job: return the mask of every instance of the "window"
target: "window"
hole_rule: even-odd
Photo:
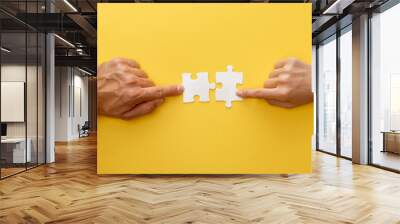
[[[398,30],[398,23],[400,20],[400,4],[399,4],[381,13],[374,14],[371,20],[371,64],[372,68],[371,75],[371,81],[370,116],[371,124],[370,129],[372,145],[370,156],[370,160],[373,164],[396,170],[400,170],[400,93],[400,62],[399,58],[400,46],[400,33]]]
[[[396,74],[391,74],[390,79],[390,123],[390,130],[396,131],[400,130],[400,99],[399,101],[400,93],[400,73]]]
[[[318,50],[318,95],[317,99],[318,101],[318,149],[324,151],[332,153],[336,153],[336,83],[336,40],[336,36],[333,36],[323,43],[319,45]]]
[[[340,154],[345,157],[352,158],[352,34],[351,25],[343,30],[340,39],[340,123]]]

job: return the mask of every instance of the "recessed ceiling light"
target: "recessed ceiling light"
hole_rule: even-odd
[[[78,67],[78,70],[90,76],[94,75],[93,74],[85,70]]]
[[[74,12],[78,12],[78,10],[67,0],[63,0],[65,4],[67,4]]]
[[[322,14],[342,14],[344,9],[346,8],[354,2],[356,0],[337,0],[327,8]]]
[[[0,47],[1,51],[8,53],[9,53],[12,51],[4,47],[1,47],[1,49]]]
[[[75,45],[65,39],[60,36],[56,34],[53,35],[63,42],[73,48],[75,48]]]

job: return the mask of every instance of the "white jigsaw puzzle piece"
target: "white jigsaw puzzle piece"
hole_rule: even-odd
[[[184,86],[183,101],[185,103],[195,102],[194,101],[194,96],[197,96],[196,95],[200,97],[200,102],[208,102],[210,101],[209,92],[210,89],[215,89],[215,83],[210,83],[208,77],[208,73],[206,72],[200,72],[198,73],[197,74],[197,79],[192,79],[191,77],[191,73],[183,73],[182,76],[182,85]]]
[[[232,101],[238,101],[242,100],[242,98],[236,95],[237,87],[236,89],[237,84],[242,84],[243,82],[243,73],[241,72],[234,72],[233,70],[233,66],[229,65],[227,67],[227,71],[225,72],[217,72],[216,75],[216,83],[222,83],[222,88],[218,89],[216,89],[216,100],[219,101],[226,101],[225,106],[229,108],[232,106]]]

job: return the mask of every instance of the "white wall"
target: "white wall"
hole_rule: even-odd
[[[77,69],[69,67],[56,67],[56,76],[55,109],[55,141],[70,141],[79,138],[78,125],[83,125],[85,121],[88,121],[88,78]]]
[[[74,92],[75,105],[74,110],[75,108],[74,118],[72,121],[72,127],[74,127],[72,130],[72,135],[75,137],[79,137],[78,129],[76,128],[78,124],[83,125],[85,121],[88,121],[88,78],[86,77],[81,76],[81,72],[79,75],[75,75],[74,80],[75,91]]]
[[[69,95],[68,97],[70,80],[69,73],[69,68],[65,67],[56,67],[55,70],[55,141],[68,141],[68,132],[69,124],[68,126],[69,112]]]

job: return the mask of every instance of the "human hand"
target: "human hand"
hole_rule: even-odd
[[[275,66],[269,77],[264,83],[264,88],[246,89],[238,90],[237,95],[244,98],[254,98],[265,99],[269,104],[287,108],[292,108],[313,102],[313,95],[311,87],[311,65],[306,64],[299,60],[294,58],[290,58],[279,62]]]
[[[183,87],[179,85],[162,86],[157,86],[150,80],[145,72],[141,69],[137,62],[127,59],[117,58],[104,63],[98,67],[98,98],[99,106],[98,108],[99,114],[126,119],[130,119],[147,114],[151,112],[164,102],[164,97],[180,95],[183,91]]]

